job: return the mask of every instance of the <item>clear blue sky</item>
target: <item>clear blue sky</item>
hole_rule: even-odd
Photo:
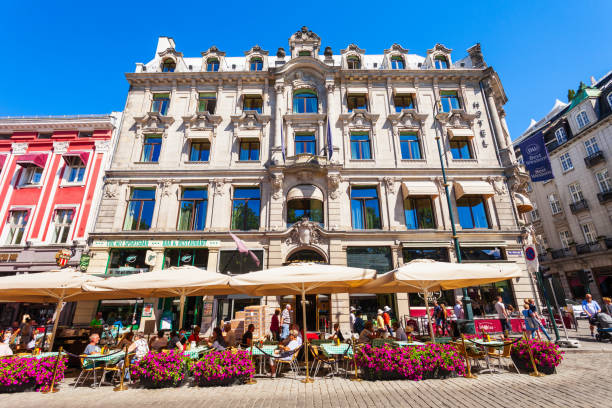
[[[128,88],[123,73],[134,71],[134,62],[148,62],[153,56],[158,35],[174,37],[178,49],[186,56],[197,56],[214,44],[231,56],[240,55],[256,43],[273,54],[280,45],[286,48],[289,36],[304,24],[321,36],[323,46],[331,46],[335,54],[350,43],[355,43],[369,53],[380,53],[395,42],[422,56],[438,41],[453,49],[454,58],[464,57],[467,48],[477,42],[481,43],[486,61],[499,73],[509,99],[505,109],[512,137],[517,138],[528,125],[531,117],[539,119],[549,111],[556,97],[565,101],[568,88],[576,88],[581,80],[587,83],[592,75],[598,79],[612,68],[612,25],[609,18],[612,14],[612,1],[553,1],[411,2],[407,1],[347,2],[287,2],[274,6],[269,2],[238,2],[122,1],[84,2],[19,0],[0,2],[0,25],[2,32],[3,61],[0,65],[0,115],[34,115],[103,113],[123,109]]]

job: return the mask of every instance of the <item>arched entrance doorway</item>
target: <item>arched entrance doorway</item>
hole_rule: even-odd
[[[299,262],[327,263],[325,258],[318,252],[313,250],[301,250],[295,252],[288,257],[286,262],[287,264]]]

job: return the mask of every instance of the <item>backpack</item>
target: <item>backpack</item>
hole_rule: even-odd
[[[356,317],[354,322],[353,327],[354,332],[358,333],[358,334],[362,332],[360,331],[363,331],[365,325],[364,321],[360,317]]]

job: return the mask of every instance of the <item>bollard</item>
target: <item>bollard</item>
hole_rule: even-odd
[[[129,369],[129,358],[128,347],[126,344],[125,350],[125,354],[124,363],[121,372],[120,384],[112,390],[116,392],[119,391],[123,391],[128,389],[129,388],[127,384],[124,384],[125,373],[126,369]]]
[[[356,360],[356,356],[355,343],[354,338],[353,341],[352,340],[351,345],[353,353],[353,360],[355,373],[354,374],[354,378],[351,379],[351,381],[355,381],[359,382],[362,381],[358,376],[358,372]]]
[[[45,394],[50,393],[55,393],[59,391],[58,389],[54,388],[55,383],[55,379],[58,365],[61,358],[61,354],[63,350],[61,346],[60,346],[58,350],[58,355],[56,359],[56,362],[54,366],[52,377],[52,381],[49,390],[41,392]]]
[[[467,370],[467,374],[463,377],[466,378],[474,379],[478,378],[476,375],[471,372],[471,366],[469,362],[469,357],[467,348],[465,344],[465,339],[463,334],[462,333],[461,337],[464,354],[464,358],[466,362]]]

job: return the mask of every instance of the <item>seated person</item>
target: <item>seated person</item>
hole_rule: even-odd
[[[231,324],[232,323],[228,322],[224,325],[223,329],[225,333],[225,341],[228,347],[236,347],[236,340],[235,333],[231,328]]]
[[[103,326],[105,322],[103,318],[101,317],[103,316],[102,312],[97,312],[95,317],[94,318],[90,323],[90,326],[93,327],[101,327]]]
[[[142,334],[138,333],[134,335],[134,341],[128,348],[128,353],[135,352],[135,356],[132,360],[132,362],[138,361],[144,357],[145,355],[149,353],[149,348],[145,338]]]
[[[255,328],[254,324],[249,324],[247,331],[243,334],[241,342],[240,346],[244,347],[251,347],[253,339],[253,333],[255,329]]]
[[[12,332],[7,330],[4,334],[3,337],[0,342],[0,357],[13,355],[13,352],[9,345],[9,342]]]
[[[129,332],[125,334],[125,335],[119,342],[116,346],[120,349],[124,349],[127,345],[129,347],[132,343],[133,342],[134,334],[133,332]]]
[[[200,331],[200,327],[198,326],[194,326],[192,334],[189,337],[183,348],[185,349],[187,345],[188,344],[192,344],[190,343],[195,342],[196,347],[200,341],[200,335],[199,337]]]
[[[213,328],[213,333],[208,343],[209,346],[217,351],[223,351],[227,348],[227,344],[225,341],[224,337],[223,337],[221,328],[217,327]]]
[[[160,352],[163,349],[168,347],[168,340],[165,336],[165,332],[164,330],[160,330],[155,338],[153,338],[149,345],[149,349]]]
[[[340,342],[344,342],[345,340],[343,335],[340,329],[339,328],[339,323],[334,323],[333,329],[334,327],[334,333],[331,338],[333,340],[339,339]]]
[[[173,348],[182,349],[187,340],[186,336],[185,335],[185,329],[180,329],[178,333],[174,331],[171,334],[171,339],[169,343],[169,348]]]
[[[297,332],[297,337],[296,339],[301,347],[302,343],[303,345],[303,338],[302,333],[298,324],[294,323],[290,325],[290,330],[293,330]],[[290,341],[289,336],[283,340],[282,344],[286,346]]]
[[[371,321],[367,321],[364,326],[364,328],[361,332],[359,336],[358,341],[360,343],[368,343],[373,339],[377,337],[377,336],[373,331],[373,325]]]
[[[285,346],[279,345],[280,352],[280,357],[271,359],[270,363],[271,373],[272,378],[275,375],[277,366],[276,361],[289,361],[293,358],[294,354],[300,345],[297,339],[298,337],[298,332],[295,330],[291,330],[288,337],[290,342]]]
[[[89,336],[90,343],[86,346],[86,347],[83,353],[83,354],[88,355],[95,354],[99,354],[101,353],[101,349],[98,345],[100,338],[99,334],[95,333],[94,333]]]
[[[405,331],[400,325],[397,321],[392,324],[394,334],[394,338],[399,341],[408,341],[407,336]]]

